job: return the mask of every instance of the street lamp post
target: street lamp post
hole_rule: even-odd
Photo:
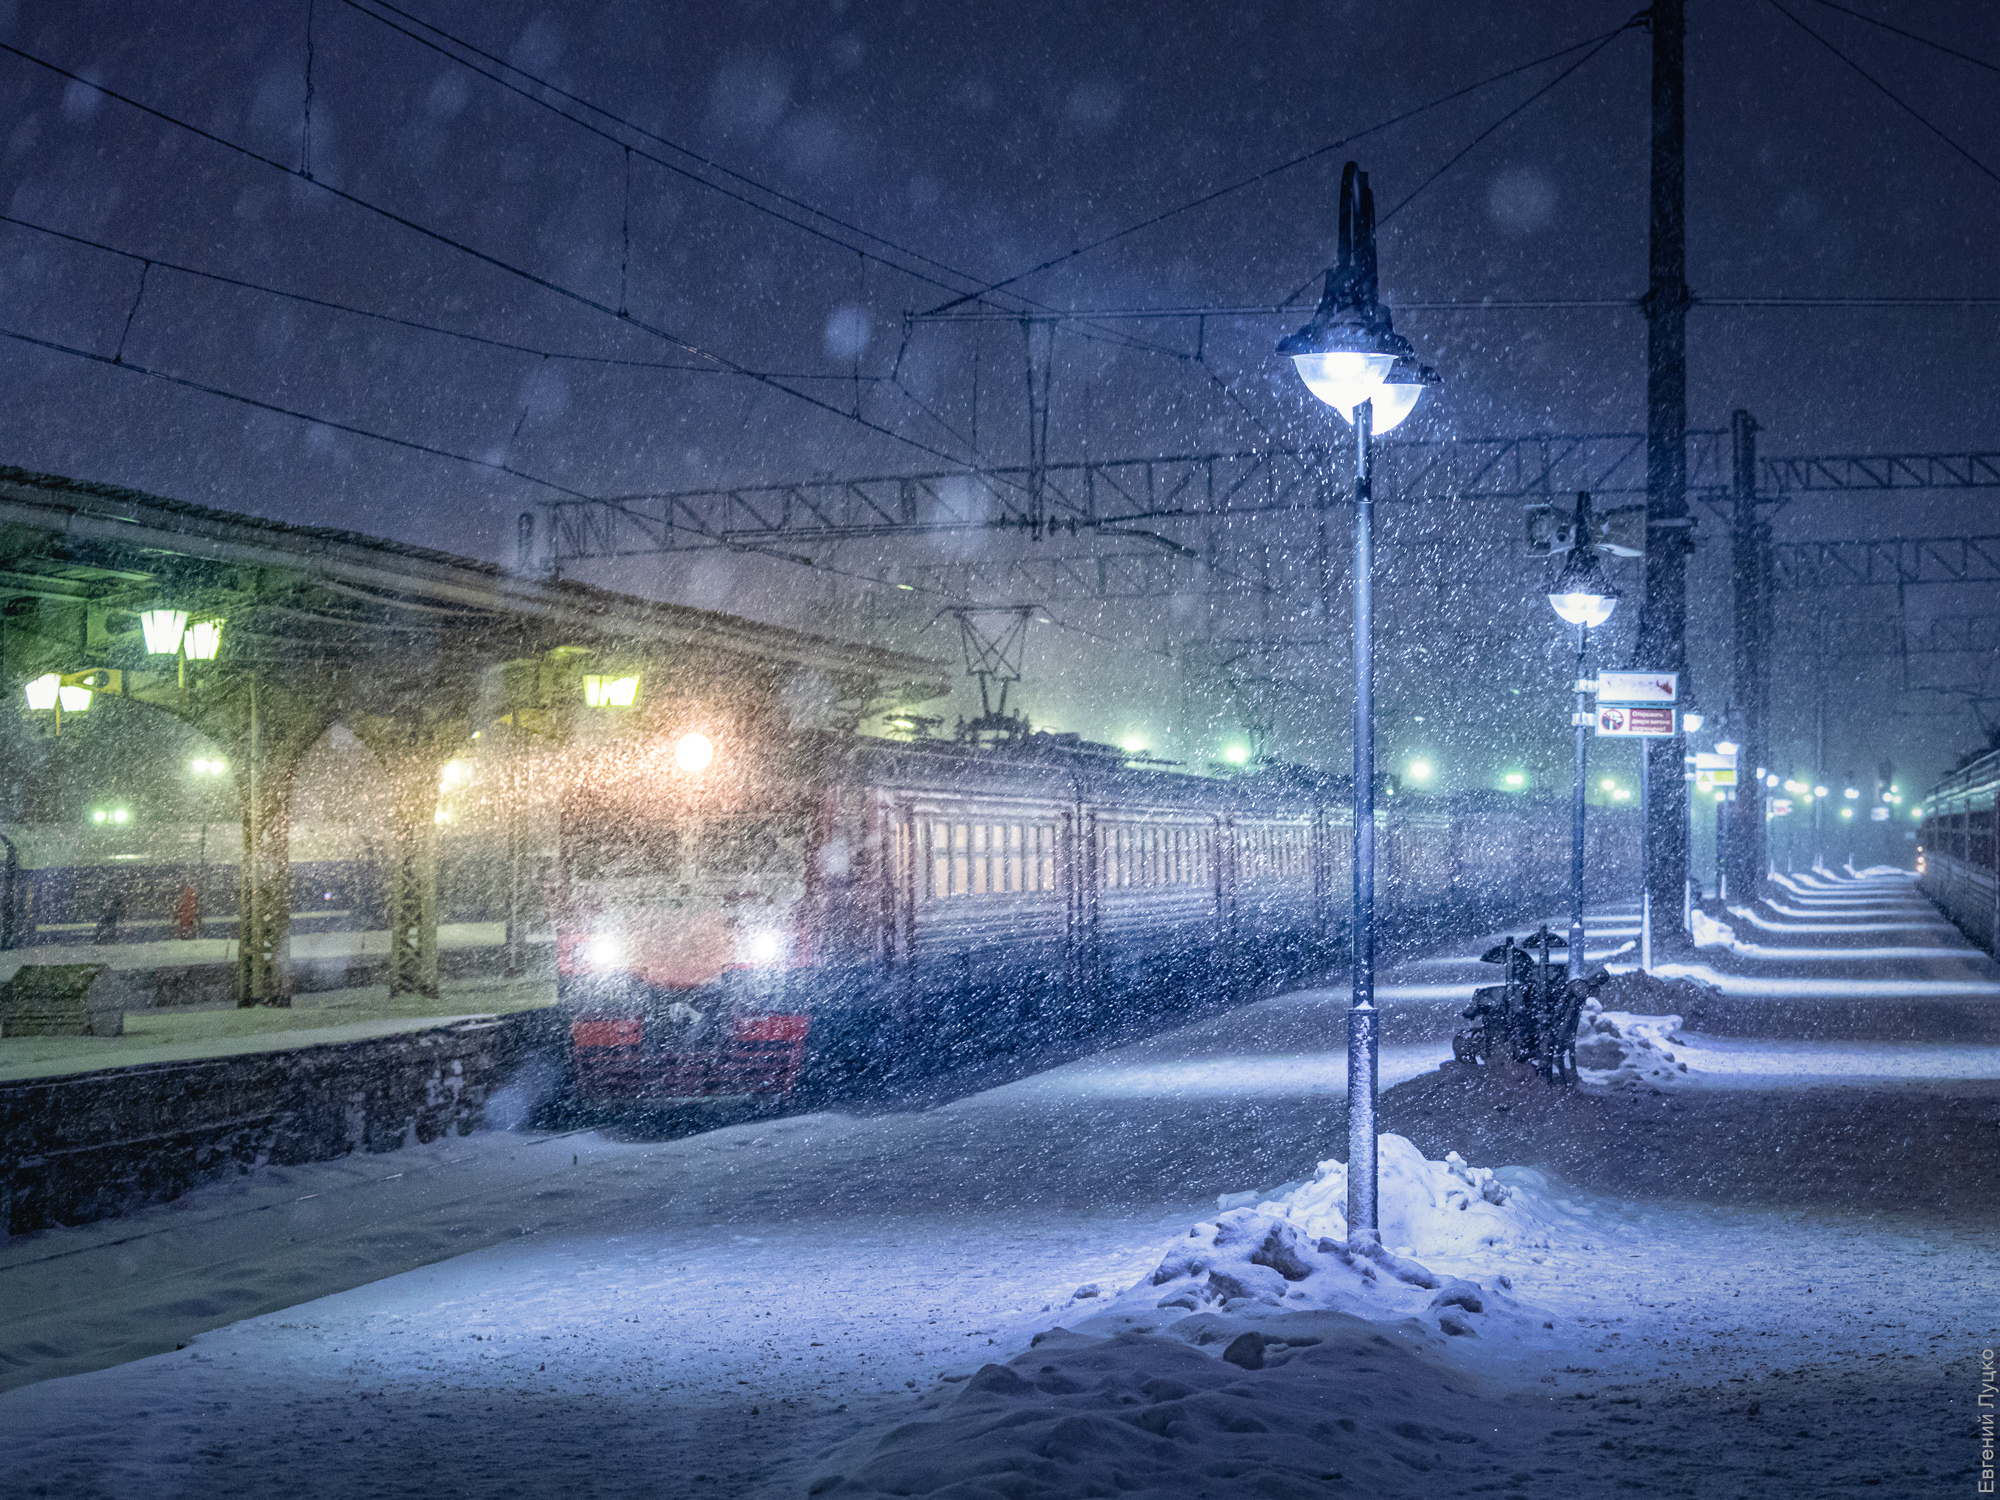
[[[1290,357],[1311,393],[1351,422],[1355,433],[1353,861],[1352,990],[1347,1029],[1348,1200],[1347,1221],[1350,1244],[1379,1243],[1376,1110],[1378,1079],[1379,1017],[1374,994],[1374,734],[1372,690],[1372,441],[1403,422],[1438,375],[1415,360],[1411,344],[1394,332],[1389,312],[1378,304],[1373,202],[1366,175],[1349,161],[1342,175],[1337,265],[1327,270],[1323,296],[1312,321],[1279,344],[1277,352]]]
[[[1574,682],[1575,706],[1572,717],[1575,737],[1570,896],[1571,915],[1568,948],[1568,974],[1575,979],[1584,973],[1584,895],[1587,758],[1588,735],[1595,720],[1586,701],[1594,685],[1585,675],[1589,631],[1606,623],[1617,606],[1617,591],[1609,584],[1599,563],[1593,538],[1588,493],[1580,493],[1573,531],[1574,543],[1548,597],[1559,618],[1578,629],[1578,647]]]

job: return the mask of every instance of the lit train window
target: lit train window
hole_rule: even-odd
[[[1302,880],[1311,874],[1311,829],[1304,825],[1251,825],[1238,828],[1240,879],[1244,884]]]
[[[1056,827],[1052,824],[1009,822],[960,822],[932,819],[926,825],[929,848],[930,881],[927,895],[930,899],[1043,893],[1055,890]]]
[[[1099,887],[1105,889],[1206,885],[1210,866],[1210,834],[1206,828],[1184,825],[1124,824],[1100,824],[1097,831]]]

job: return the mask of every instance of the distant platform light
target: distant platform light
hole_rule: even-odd
[[[1148,748],[1147,742],[1143,737],[1135,735],[1129,735],[1120,740],[1120,747],[1125,753],[1134,755],[1142,753]]]
[[[1225,762],[1234,765],[1241,765],[1246,764],[1249,758],[1249,751],[1247,747],[1240,744],[1232,744],[1223,749],[1222,755]]]
[[[188,616],[187,611],[165,608],[142,611],[139,617],[147,653],[153,655],[169,655],[178,653],[187,624]]]
[[[1621,787],[1616,789],[1611,793],[1614,801],[1622,802],[1629,799],[1630,795],[1630,790]]]
[[[1607,792],[1611,792],[1615,790],[1617,786],[1616,780],[1610,777],[1606,777],[1600,780],[1600,790]]]
[[[1843,818],[1852,818],[1854,810],[1850,807],[1844,807],[1840,809],[1840,816]]]
[[[673,749],[673,759],[676,766],[684,772],[695,774],[704,770],[713,762],[715,751],[714,744],[707,736],[698,732],[691,732],[681,736],[675,743]]]
[[[1815,785],[1812,789],[1813,795],[1817,797],[1824,798],[1830,795],[1828,788],[1822,785]]]
[[[28,709],[39,712],[52,710],[57,706],[60,686],[59,674],[49,673],[28,681],[24,688]]]
[[[1509,771],[1503,777],[1503,784],[1510,788],[1519,788],[1525,785],[1526,777],[1524,773],[1517,771]]]
[[[1428,782],[1432,777],[1435,771],[1432,765],[1427,759],[1417,759],[1410,762],[1407,767],[1407,774],[1412,781],[1419,782]]]
[[[1844,788],[1843,796],[1847,799],[1851,800],[1858,799],[1860,795],[1859,790],[1853,787]]]
[[[636,674],[615,677],[607,675],[589,674],[584,677],[584,692],[587,706],[595,708],[608,707],[631,707],[635,702],[641,678]]]
[[[218,619],[198,621],[187,626],[182,642],[184,654],[189,660],[200,661],[214,660],[218,655],[220,641],[225,621]]]

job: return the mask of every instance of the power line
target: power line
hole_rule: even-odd
[[[1271,317],[1294,311],[1288,303],[1082,309],[1044,313],[1008,313],[993,311],[908,315],[913,322],[958,323],[1091,320],[1103,321],[1184,320]],[[2000,306],[2000,296],[1723,296],[1693,295],[1690,307],[1727,309],[1744,308],[1954,308]],[[1586,310],[1638,310],[1643,299],[1641,297],[1385,301],[1393,313],[1507,313]]]
[[[1492,135],[1563,82],[1576,71],[1588,63],[1622,33],[1639,23],[1635,17],[1617,31],[1606,36],[1581,57],[1488,126],[1438,168],[1412,191],[1384,214],[1379,222],[1385,224]]]
[[[551,107],[513,85],[377,13],[382,10],[442,38],[449,43],[619,126],[720,174],[853,234],[961,280],[977,282],[976,276],[850,222],[720,162],[502,58],[386,0],[371,0],[371,5],[342,0],[358,12],[546,109]],[[717,192],[725,191],[680,167],[667,168]],[[733,194],[724,194],[760,212],[772,213],[769,208]],[[592,126],[558,110],[552,111],[588,130]],[[900,271],[906,269],[869,255],[870,259]],[[864,256],[868,253],[847,245]]]
[[[442,46],[352,0],[342,0],[351,9],[535,105],[550,112],[593,135],[681,177],[752,209],[882,266],[945,291],[956,292],[959,286],[884,258],[831,233],[715,183],[674,162],[632,145],[601,127],[564,110],[503,77],[457,55]],[[542,87],[612,120],[633,133],[658,140],[678,151],[681,147],[522,70],[491,59]],[[885,244],[890,243],[798,200],[782,196],[748,178],[741,179],[848,231]],[[491,56],[423,21],[409,19],[483,58]],[[898,253],[936,265],[940,264],[900,246],[892,246]],[[977,279],[944,265],[942,269],[963,281]],[[407,15],[386,4],[383,8],[402,16]],[[727,170],[703,161],[715,170]]]
[[[1915,107],[1903,99],[1826,38],[1814,30],[1777,0],[1768,0],[1771,5],[1802,31],[1942,141],[1990,180],[2000,183],[2000,175],[1960,144]]]
[[[2000,73],[2000,65],[1961,51],[1888,22],[1836,3],[1832,0],[1814,0],[1824,7],[1846,15],[1957,59],[1996,73]]]
[[[270,402],[193,379],[0,326],[0,337],[104,367],[115,369],[263,411],[428,456],[504,474],[575,500],[584,501],[628,515],[627,507],[617,499],[595,496],[506,463],[485,459]],[[944,591],[846,568],[807,556],[782,552],[726,538],[713,538],[676,523],[668,523],[713,542],[717,547],[897,590],[923,592],[960,603],[959,596]],[[1049,623],[1091,635],[1081,627],[1067,626],[1051,618]]]
[[[107,367],[153,379],[249,407],[416,452],[508,475],[576,500],[605,503],[594,496],[502,462],[484,459],[294,409],[118,358],[1,327],[1,337]]]
[[[624,368],[735,377],[737,372],[711,364],[684,364],[572,353],[492,337],[278,287],[146,254],[7,214],[0,214],[0,222],[149,266],[225,286],[509,352],[562,361]],[[853,376],[784,371],[764,371],[777,379],[850,381]],[[887,382],[888,376],[862,376],[868,382]]]
[[[865,429],[950,463],[962,462],[956,455],[842,408],[718,352],[703,347],[640,318],[624,314],[589,295],[444,234],[402,214],[330,184],[305,176],[298,169],[178,118],[1,40],[0,50],[94,90],[125,105],[357,207],[462,254],[648,334],[695,357],[704,359]]]
[[[932,316],[1009,287],[1017,282],[1142,231],[1340,149],[1362,139],[1506,79],[1606,41],[1628,28],[1629,22],[1612,31],[1575,43],[1532,61],[1505,70],[1294,157],[1044,261],[1021,272],[929,310]]]
[[[434,24],[382,0],[370,0],[371,4],[447,40],[458,47],[628,130],[780,201],[965,282],[979,283],[982,278],[852,223],[723,164],[474,45]],[[620,145],[629,158],[634,148],[461,57],[352,0],[342,0],[353,9],[414,42],[607,141]],[[890,262],[707,181],[700,176],[640,150],[640,156],[754,210],[767,213],[878,264],[951,292],[959,288]],[[1179,357],[1179,352],[1145,340],[1116,335],[1105,341],[1131,350]],[[1018,293],[1008,294],[1026,307],[1048,310],[1047,305]],[[954,430],[917,401],[913,402],[949,433]],[[1078,329],[1079,337],[1092,338],[1092,334]],[[620,314],[626,312],[621,290]],[[971,300],[983,300],[983,292]]]

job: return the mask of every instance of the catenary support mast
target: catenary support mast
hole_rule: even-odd
[[[1647,542],[1644,592],[1635,667],[1683,674],[1683,698],[1688,695],[1686,639],[1686,562],[1692,522],[1687,504],[1685,323],[1688,304],[1685,225],[1684,0],[1655,0],[1649,11],[1653,48],[1649,290],[1644,301],[1647,318]],[[1676,910],[1688,874],[1687,797],[1678,742],[1665,738],[1646,741],[1655,793],[1650,810],[1651,867],[1647,876],[1654,910]]]

